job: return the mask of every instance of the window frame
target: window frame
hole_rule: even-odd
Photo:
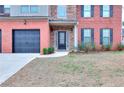
[[[103,33],[102,40],[103,41],[103,45],[106,45],[104,46],[109,45],[111,44],[111,42],[110,38],[111,38],[110,33],[111,29],[107,28],[104,28],[102,29]],[[104,36],[104,31],[106,30],[110,31],[107,33],[109,33],[108,37],[106,36]],[[109,39],[108,43],[109,42],[108,44],[104,44],[104,38],[108,38]]]
[[[67,18],[67,6],[65,5],[58,5],[57,8],[57,18]],[[59,13],[60,12],[59,7],[61,7],[59,6],[64,7],[64,16],[60,16]]]
[[[30,5],[30,13],[37,13],[39,12],[39,7],[36,5]],[[32,12],[31,9],[32,7],[36,7],[34,8],[38,7],[37,8],[36,10],[38,11],[36,12]]]
[[[110,5],[103,5],[103,11],[102,9],[103,13],[103,17],[107,18],[107,17],[111,17],[110,14]],[[108,9],[104,8],[108,6],[109,8]],[[107,13],[108,11],[108,15],[106,16],[105,13]]]
[[[91,13],[92,9],[92,6],[90,5],[84,5],[83,11],[84,13],[83,17],[85,18],[89,18],[92,17],[92,13],[91,15],[92,11]],[[87,7],[85,6],[90,6],[90,10],[84,9]],[[89,16],[85,16],[85,13],[88,12],[90,13]]]
[[[4,13],[9,14],[10,13],[10,5],[4,5]],[[6,12],[6,10],[9,11],[9,12]]]
[[[20,9],[21,13],[26,13],[24,14],[30,13],[30,6],[28,5],[21,5]],[[27,7],[28,12],[27,10],[27,12],[23,12],[22,9],[22,8],[26,7]]]

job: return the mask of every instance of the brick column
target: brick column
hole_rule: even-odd
[[[78,33],[77,24],[75,24],[74,27],[74,49],[77,50],[78,46]]]

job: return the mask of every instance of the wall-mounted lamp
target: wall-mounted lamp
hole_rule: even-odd
[[[27,20],[25,18],[24,23],[25,26],[27,24]]]

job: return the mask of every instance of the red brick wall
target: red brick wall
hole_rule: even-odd
[[[116,49],[117,45],[121,42],[121,22],[122,18],[121,20],[122,14],[122,6],[120,5],[114,5],[113,8],[113,17],[109,18],[106,18],[100,17],[100,7],[99,5],[95,5],[94,8],[94,17],[90,18],[85,18],[81,17],[81,6],[77,6],[77,11],[78,27],[78,40],[80,44],[81,42],[81,28],[94,28],[94,41],[98,49],[99,47],[100,49],[100,28],[113,28],[113,49]]]

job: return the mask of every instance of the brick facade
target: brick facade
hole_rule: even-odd
[[[42,55],[43,49],[43,48],[47,48],[51,46],[53,47],[54,45],[55,40],[54,37],[54,31],[65,31],[69,32],[69,49],[73,49],[76,41],[76,38],[74,41],[74,27],[78,26],[78,30],[75,30],[75,32],[78,31],[78,43],[81,44],[81,29],[84,28],[93,28],[94,30],[94,42],[98,50],[101,47],[100,42],[100,29],[103,28],[112,28],[113,30],[113,44],[112,48],[114,51],[117,47],[117,46],[121,41],[121,31],[122,13],[122,6],[120,5],[114,5],[113,8],[113,17],[110,17],[106,18],[100,17],[100,7],[99,5],[95,5],[94,8],[94,17],[88,18],[81,17],[81,6],[79,5],[67,5],[66,8],[67,6],[66,12],[67,10],[67,17],[65,18],[58,18],[57,15],[57,5],[50,5],[48,10],[49,17],[47,16],[46,15],[45,19],[40,18],[40,20],[35,16],[31,17],[32,18],[27,19],[29,17],[26,17],[19,19],[21,17],[14,17],[2,15],[5,17],[0,19],[0,26],[2,42],[1,47],[2,47],[1,49],[3,53],[11,53],[12,51],[12,29],[40,29],[40,51]],[[0,8],[1,8],[0,11],[3,12],[1,9],[4,7],[2,5]],[[25,26],[25,19],[27,23]],[[33,18],[34,17],[34,20]],[[9,19],[6,19],[7,18]],[[76,37],[76,34],[75,35]]]
[[[64,25],[66,24],[59,22],[61,23],[57,22],[59,23],[55,23],[58,25],[53,24],[55,25],[51,25],[50,28],[51,28],[50,32],[51,30],[50,36],[50,40],[51,40],[50,44],[53,48],[54,44],[54,42],[57,42],[53,40],[55,40],[54,37],[54,31],[68,31],[69,33],[69,49],[72,49],[74,46],[74,35],[73,28],[74,30],[74,25],[71,24],[71,26],[69,23],[65,23],[68,25]],[[60,20],[61,21],[66,20],[68,21],[72,20],[70,21],[76,20],[76,6],[74,5],[68,5],[66,6],[67,10],[66,8],[67,18],[58,18],[57,15],[57,5],[51,5],[49,8],[49,10],[50,20],[55,21]]]
[[[99,5],[95,5],[94,8],[94,17],[90,18],[87,18],[81,17],[81,6],[77,6],[77,11],[78,27],[78,40],[81,45],[81,28],[94,28],[94,41],[96,45],[97,48],[99,49],[101,47],[100,42],[100,29],[103,28],[112,28],[113,30],[113,47],[111,48],[116,49],[117,47],[117,46],[121,41],[121,22],[122,18],[121,20],[122,16],[122,6],[120,5],[114,5],[113,8],[113,17],[106,18],[100,17],[100,7]]]
[[[55,27],[51,27],[50,38],[50,46],[53,47],[54,47],[54,42],[57,42],[53,40],[55,40],[54,37],[54,31],[68,31],[69,33],[69,48],[72,49],[73,49],[74,45],[74,33],[72,28],[74,27],[71,26],[53,26]]]
[[[76,20],[76,6],[74,5],[68,5],[66,6],[67,8],[67,16],[66,20]],[[62,20],[64,18],[57,18],[57,5],[51,5],[49,8],[49,13],[51,21],[52,20]],[[64,19],[65,21],[65,18]]]

